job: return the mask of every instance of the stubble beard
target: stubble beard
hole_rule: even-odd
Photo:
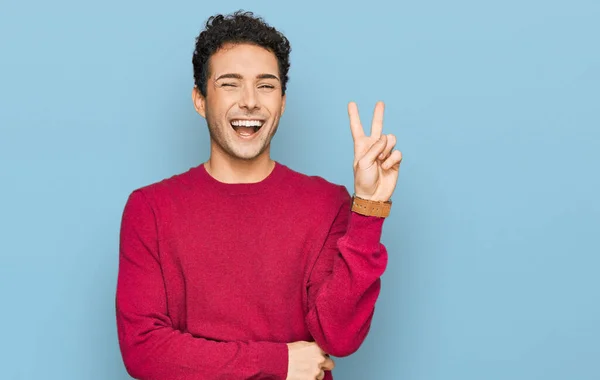
[[[221,126],[219,122],[213,119],[211,115],[207,111],[206,120],[211,140],[222,151],[227,155],[234,159],[246,161],[251,161],[262,155],[270,145],[271,141],[275,134],[278,128],[279,120],[276,120],[269,135],[259,137],[259,141],[253,141],[249,144],[261,146],[256,152],[249,151],[246,148],[243,152],[236,148],[236,143],[235,138],[229,138],[227,133],[226,128],[233,128],[228,124]],[[237,133],[234,130],[233,133]],[[261,133],[259,131],[255,133]]]

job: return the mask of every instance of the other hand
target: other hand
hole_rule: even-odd
[[[286,380],[323,380],[326,371],[331,371],[335,366],[334,361],[314,342],[299,341],[287,344],[288,348],[288,372]]]

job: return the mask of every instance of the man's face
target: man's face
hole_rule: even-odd
[[[285,96],[282,96],[282,89],[279,74],[278,62],[274,54],[264,48],[249,44],[227,44],[210,57],[206,96],[202,96],[197,88],[193,90],[193,98],[196,109],[207,121],[211,139],[212,154],[223,154],[232,158],[247,160],[252,160],[262,155],[269,155],[270,141],[276,132],[280,118],[285,108]]]

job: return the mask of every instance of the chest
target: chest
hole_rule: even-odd
[[[182,211],[178,218],[171,218],[172,222],[164,235],[163,244],[163,251],[185,279],[189,288],[202,291],[209,286],[212,294],[227,294],[234,291],[240,297],[251,298],[256,289],[268,289],[279,288],[285,295],[301,291],[308,268],[312,259],[318,252],[322,243],[323,235],[315,225],[298,213],[273,213],[268,210],[246,209],[242,205],[234,215],[216,212],[206,213],[196,213],[191,210]]]

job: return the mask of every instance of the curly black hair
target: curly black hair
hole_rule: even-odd
[[[283,96],[285,93],[290,63],[289,59],[291,48],[289,41],[283,34],[268,24],[260,17],[256,17],[253,13],[241,10],[228,15],[219,14],[212,16],[206,21],[205,28],[196,39],[195,49],[192,60],[195,84],[199,89],[202,95],[206,97],[207,81],[209,74],[209,58],[225,44],[230,43],[250,43],[264,48],[272,52],[277,57]]]

